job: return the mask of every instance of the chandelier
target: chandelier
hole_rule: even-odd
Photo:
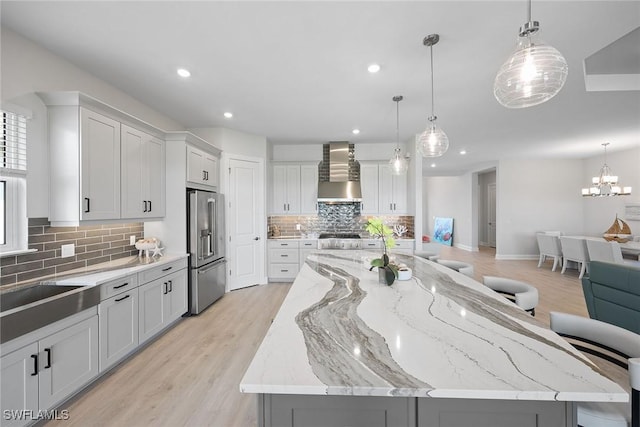
[[[389,167],[392,175],[402,175],[407,172],[409,165],[409,156],[403,156],[399,144],[399,102],[403,100],[403,96],[398,95],[392,98],[395,103],[396,101],[396,148],[394,149],[394,153],[389,163]]]
[[[598,197],[607,196],[630,195],[632,188],[630,187],[621,187],[618,183],[618,176],[613,175],[607,163],[606,149],[609,143],[603,143],[605,154],[605,161],[600,170],[600,175],[592,178],[592,186],[588,188],[582,188],[582,195],[586,197]]]
[[[448,150],[449,144],[449,140],[446,134],[436,124],[436,117],[434,113],[434,100],[433,67],[433,45],[437,44],[439,40],[439,34],[431,34],[423,39],[423,44],[430,47],[431,81],[431,106],[432,112],[428,119],[429,123],[426,130],[417,137],[416,145],[418,150],[423,157],[440,157]]]
[[[562,89],[568,74],[568,66],[566,60],[559,51],[535,37],[539,29],[539,21],[531,21],[531,0],[528,0],[528,20],[520,29],[516,51],[504,62],[497,74],[494,83],[494,94],[499,103],[508,108],[521,108],[533,106],[543,103],[555,96]]]

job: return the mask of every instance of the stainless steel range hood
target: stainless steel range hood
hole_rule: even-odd
[[[360,181],[360,165],[354,158],[354,145],[347,142],[331,142],[323,145],[323,160],[319,165],[318,201],[323,202],[358,202],[362,200],[362,195]]]

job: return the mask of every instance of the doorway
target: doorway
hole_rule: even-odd
[[[478,242],[480,246],[495,248],[497,244],[497,205],[496,201],[497,197],[496,168],[484,171],[478,173],[478,188],[479,192],[478,196],[477,219]]]

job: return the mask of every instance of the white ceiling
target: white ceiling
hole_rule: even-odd
[[[507,110],[493,98],[492,87],[496,71],[514,49],[518,29],[526,20],[526,1],[479,1],[273,2],[155,1],[113,2],[1,1],[1,23],[190,128],[222,126],[264,136],[276,144],[322,143],[331,140],[348,140],[354,143],[395,141],[396,113],[393,95],[405,96],[400,105],[400,140],[407,140],[423,130],[430,112],[429,51],[421,42],[427,34],[440,33],[440,41],[434,48],[435,90],[435,113],[452,146],[428,173],[455,173],[506,157],[550,157],[583,158],[602,153],[601,142],[610,141],[610,152],[640,145],[640,91],[588,92],[584,89],[583,60],[640,26],[640,1],[533,1],[531,16],[541,24],[540,37],[563,53],[569,63],[569,77],[562,91],[548,103],[525,109]],[[193,75],[187,80],[178,78],[176,68],[187,67]],[[379,74],[368,74],[367,67],[373,61],[382,65]],[[235,113],[231,121],[222,117],[224,110]],[[360,135],[351,135],[352,128],[362,129]],[[462,149],[468,150],[464,157],[457,153]]]

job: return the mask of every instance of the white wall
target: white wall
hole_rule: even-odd
[[[584,234],[589,235],[601,235],[611,226],[617,214],[620,218],[628,222],[633,234],[640,235],[640,221],[627,221],[624,216],[625,210],[625,204],[631,202],[640,203],[640,142],[637,148],[607,154],[607,162],[613,174],[617,175],[621,185],[632,187],[632,194],[628,196],[604,197],[582,197],[584,224]],[[600,169],[604,163],[604,149],[602,155],[589,158],[584,160],[581,187],[587,187],[591,182],[592,177],[599,175]]]
[[[2,104],[11,103],[32,111],[32,118],[28,123],[28,142],[27,213],[29,217],[47,217],[49,209],[48,175],[49,177],[46,107],[34,93],[52,91],[80,91],[143,120],[163,130],[185,130],[181,124],[163,115],[116,88],[6,28],[1,28],[0,43],[0,89]]]
[[[423,182],[422,225],[424,234],[433,236],[435,217],[450,217],[454,219],[453,232],[453,245],[467,250],[474,250],[473,242],[472,207],[472,174],[468,173],[460,176],[432,177],[424,177]]]
[[[496,259],[507,259],[537,258],[538,250],[534,233],[545,230],[559,230],[569,234],[581,234],[583,229],[583,202],[580,193],[583,166],[581,160],[523,159],[500,160],[497,172],[497,240]]]

